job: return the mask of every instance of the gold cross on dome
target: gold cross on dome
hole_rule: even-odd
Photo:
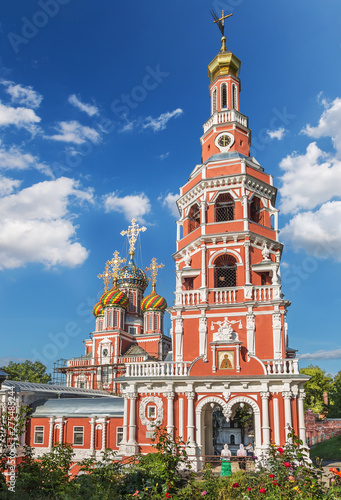
[[[106,263],[105,270],[103,273],[98,275],[97,277],[100,279],[102,278],[104,283],[104,290],[105,292],[108,291],[108,286],[110,282],[110,278],[113,277],[113,273],[111,272],[109,272],[110,261],[107,261]]]
[[[157,259],[153,257],[151,262],[151,266],[144,269],[147,271],[150,271],[151,276],[152,280],[152,288],[154,292],[155,290],[157,274],[158,274],[158,269],[161,269],[165,266],[161,263],[159,266],[157,263]]]
[[[222,10],[222,17],[220,18],[218,18],[217,14],[213,11],[211,11],[211,14],[214,19],[214,24],[215,22],[218,26],[221,32],[222,36],[224,36],[224,32],[225,20],[233,15],[233,13],[226,15],[224,14],[224,10]]]
[[[121,259],[119,256],[119,252],[117,250],[113,253],[113,257],[111,261],[109,261],[112,267],[112,273],[114,280],[117,279],[118,271],[120,267],[120,264],[127,262],[125,258]]]
[[[132,257],[133,256],[135,252],[135,244],[139,235],[140,232],[144,232],[147,228],[143,226],[143,227],[140,228],[138,224],[136,223],[136,219],[132,219],[131,222],[131,226],[128,227],[128,230],[124,231],[120,233],[122,236],[127,235],[130,247],[129,253]]]

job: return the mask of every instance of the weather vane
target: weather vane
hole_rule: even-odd
[[[233,15],[232,13],[227,15],[224,14],[224,10],[222,10],[222,16],[220,19],[218,16],[214,11],[210,11],[215,23],[217,24],[222,35],[221,41],[222,43],[221,52],[225,52],[226,50],[226,38],[224,33],[225,25],[225,20]]]
[[[131,222],[131,226],[128,227],[128,230],[124,231],[120,233],[122,236],[127,235],[130,247],[129,253],[132,258],[135,252],[135,244],[139,235],[140,232],[144,232],[148,228],[144,227],[144,226],[140,228],[138,224],[136,223],[136,219],[132,219]]]
[[[127,262],[125,258],[121,259],[119,256],[119,252],[117,250],[113,253],[113,257],[111,261],[107,261],[111,264],[112,269],[112,273],[114,284],[115,285],[117,281],[118,271],[120,267],[120,264]]]
[[[110,278],[114,276],[112,272],[109,272],[110,261],[107,261],[106,263],[105,270],[103,273],[98,275],[97,277],[100,279],[102,278],[104,283],[104,291],[107,292],[108,290],[108,286],[110,282]]]
[[[151,262],[151,266],[146,268],[145,267],[145,271],[150,271],[151,276],[152,280],[152,291],[155,292],[156,282],[157,275],[158,273],[158,269],[161,269],[165,266],[162,263],[158,265],[157,263],[157,259],[154,257],[153,257]]]

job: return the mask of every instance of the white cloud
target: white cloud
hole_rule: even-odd
[[[276,139],[280,141],[281,141],[286,134],[287,132],[285,128],[281,127],[279,129],[275,130],[267,130],[267,133],[271,140]]]
[[[313,353],[307,353],[300,355],[299,356],[300,359],[330,359],[341,359],[341,348],[337,348],[339,349],[327,350],[320,350]]]
[[[166,152],[166,153],[160,155],[159,158],[162,160],[164,160],[170,156],[170,152]]]
[[[19,128],[25,128],[31,131],[34,131],[35,124],[39,123],[42,119],[36,115],[35,111],[32,109],[20,107],[15,108],[10,106],[3,105],[0,101],[0,126],[6,126],[13,125]]]
[[[50,136],[45,136],[46,139],[70,143],[78,144],[82,144],[88,140],[94,143],[98,143],[100,139],[100,134],[94,129],[90,127],[81,125],[78,121],[62,121],[57,124],[56,129],[58,133],[54,135]]]
[[[0,140],[0,169],[8,170],[13,169],[22,170],[30,168],[34,168],[48,175],[52,176],[51,170],[49,166],[41,162],[38,157],[33,155],[29,153],[23,153],[19,146],[13,146],[6,148],[6,146],[2,145]]]
[[[337,153],[337,158],[341,158],[341,98],[337,98],[329,104],[324,98],[321,103],[324,105],[325,109],[319,120],[319,124],[315,127],[308,125],[301,131],[310,137],[317,139],[324,137],[329,137],[331,138],[335,149]]]
[[[301,155],[294,153],[283,159],[280,164],[280,168],[285,171],[284,175],[281,177],[282,185],[280,189],[281,199],[281,210],[285,213],[295,213],[302,209],[311,209],[327,201],[332,197],[341,195],[341,162],[324,152],[313,142],[307,148],[305,154]]]
[[[36,91],[30,86],[25,87],[19,84],[15,84],[14,82],[8,81],[0,81],[5,87],[6,92],[11,96],[11,102],[19,104],[32,108],[38,108],[43,100],[43,96]]]
[[[93,196],[91,190],[81,190],[78,182],[73,179],[62,177],[56,180],[47,181],[38,183],[15,193],[9,194],[0,199],[0,212],[2,216],[0,220],[0,268],[15,268],[24,266],[29,263],[42,263],[48,267],[60,265],[72,267],[82,264],[88,255],[88,251],[76,240],[76,227],[73,223],[74,214],[70,213],[70,207],[73,203],[92,202]],[[13,191],[13,187],[18,187],[18,182],[10,179],[0,178],[0,192]]]
[[[0,197],[5,196],[12,193],[15,190],[13,189],[19,187],[21,183],[21,181],[2,176],[0,174]]]
[[[165,207],[170,211],[171,215],[178,219],[179,217],[179,211],[177,207],[176,202],[179,198],[179,194],[168,193],[165,197],[161,196],[157,199],[163,204],[161,205]]]
[[[180,117],[183,113],[183,111],[181,108],[177,108],[177,109],[171,112],[167,112],[162,114],[158,117],[157,118],[153,118],[150,116],[146,118],[145,119],[143,125],[142,125],[144,129],[150,128],[155,132],[157,132],[165,129],[169,120],[172,118],[176,118]]]
[[[137,219],[139,222],[144,223],[144,216],[148,215],[151,211],[151,206],[149,198],[143,193],[134,195],[128,195],[123,197],[119,197],[117,193],[114,192],[104,197],[104,203],[106,212],[116,211],[115,212],[123,213],[126,219],[129,221],[133,218]]]
[[[308,211],[297,214],[290,221],[281,231],[281,235],[287,242],[291,242],[296,249],[303,249],[309,254],[313,255],[318,258],[325,257],[331,257],[341,262],[341,201],[333,201],[323,204],[316,212]]]
[[[84,103],[78,98],[76,94],[73,94],[69,96],[68,101],[69,103],[77,108],[82,111],[88,114],[90,117],[95,115],[99,112],[97,107],[93,105]]]

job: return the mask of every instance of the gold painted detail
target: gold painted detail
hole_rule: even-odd
[[[107,261],[105,267],[105,271],[97,276],[99,279],[103,279],[104,285],[104,291],[107,292],[109,288],[110,278],[113,277],[113,273],[109,271],[109,267],[111,263],[110,261]]]
[[[118,276],[118,272],[121,264],[126,262],[126,260],[125,258],[121,259],[119,256],[119,252],[117,250],[113,253],[113,257],[111,261],[109,261],[112,267],[112,272],[114,285],[116,284]]]
[[[156,282],[157,278],[158,270],[163,268],[165,266],[162,263],[158,265],[157,263],[157,259],[154,257],[153,257],[151,262],[151,266],[146,268],[145,267],[145,271],[150,271],[152,282],[152,291],[155,292]]]
[[[120,233],[122,236],[127,235],[130,247],[129,252],[130,256],[132,257],[135,253],[135,244],[139,235],[140,232],[144,232],[147,228],[143,226],[143,227],[140,228],[138,224],[136,223],[136,219],[132,219],[131,222],[131,226],[128,227],[128,230],[124,231]]]

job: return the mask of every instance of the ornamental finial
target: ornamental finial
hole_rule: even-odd
[[[131,226],[128,227],[128,230],[124,231],[120,233],[122,236],[127,235],[130,247],[129,252],[131,259],[135,253],[135,244],[137,240],[139,233],[142,232],[146,231],[147,228],[143,226],[143,227],[140,228],[138,224],[136,223],[136,219],[132,219],[131,222]]]
[[[105,271],[97,276],[100,280],[102,277],[104,284],[104,291],[106,292],[108,291],[108,287],[110,280],[111,277],[113,277],[113,273],[111,272],[109,272],[110,261],[107,261],[105,267]]]
[[[161,263],[159,266],[157,263],[157,259],[153,257],[151,262],[151,266],[146,268],[145,271],[150,271],[152,282],[152,291],[155,292],[156,282],[158,271],[158,269],[161,269],[165,266]]]
[[[121,264],[126,262],[126,260],[125,258],[121,259],[119,256],[119,252],[117,250],[113,253],[113,257],[111,261],[108,262],[111,264],[113,280],[114,287],[115,286],[117,282],[118,272]]]
[[[218,19],[218,15],[213,11],[210,11],[215,23],[216,23],[222,35],[221,41],[222,43],[221,52],[226,52],[226,38],[224,33],[225,25],[225,20],[233,15],[232,13],[228,15],[224,15],[224,10],[222,10],[222,17]]]

